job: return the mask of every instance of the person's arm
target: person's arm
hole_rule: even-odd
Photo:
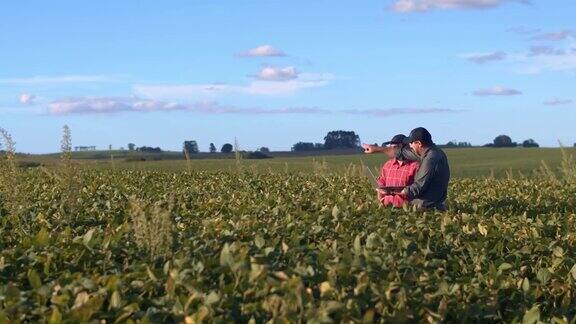
[[[364,153],[368,154],[379,153],[385,153],[386,155],[393,156],[401,160],[421,162],[421,158],[408,146],[404,146],[400,149],[393,147],[382,146],[366,144],[361,144],[364,149]]]
[[[427,190],[429,186],[435,172],[439,160],[433,158],[429,158],[422,161],[417,172],[415,176],[414,182],[409,186],[405,188],[402,192],[407,198],[411,200],[418,197]]]
[[[362,146],[364,149],[364,153],[368,154],[379,153],[389,153],[394,152],[395,148],[391,147],[382,146],[366,144],[362,144]]]

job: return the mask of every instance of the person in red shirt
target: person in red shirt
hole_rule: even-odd
[[[394,155],[393,152],[390,152],[390,159],[382,166],[378,183],[382,187],[405,187],[411,185],[414,181],[415,175],[419,167],[419,163],[414,161],[401,160]],[[383,189],[378,189],[378,200],[385,206],[392,206],[400,209],[405,204],[409,202],[405,196],[397,195],[392,192],[387,191]],[[405,144],[406,136],[402,134],[400,134],[393,137],[391,141],[385,143],[383,144],[391,147],[398,148]]]

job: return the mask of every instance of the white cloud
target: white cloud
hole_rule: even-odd
[[[568,53],[564,50],[560,49],[555,49],[551,47],[547,46],[531,46],[530,49],[529,56],[553,55],[559,56],[567,54]]]
[[[68,83],[88,83],[109,82],[114,80],[114,78],[109,76],[99,75],[64,75],[62,76],[38,76],[22,78],[0,78],[0,84],[19,85],[32,85],[45,84]]]
[[[533,35],[541,32],[541,29],[537,28],[529,28],[524,26],[521,26],[517,27],[510,28],[506,31],[510,32],[515,33],[519,35]]]
[[[500,87],[502,86],[496,86],[496,87],[481,89],[475,91],[472,93],[476,96],[511,96],[518,95],[522,94],[522,92],[518,90],[510,88]]]
[[[209,114],[236,114],[259,115],[282,114],[324,114],[330,112],[316,107],[295,107],[268,109],[269,108],[253,107],[243,108],[232,106],[224,106],[212,101],[203,101],[191,103],[184,103],[168,102],[130,97],[81,97],[79,98],[72,98],[54,101],[48,105],[48,113],[54,115],[87,114],[129,112],[177,111],[186,111]]]
[[[288,80],[283,82],[279,82],[263,80],[254,80],[249,85],[235,88],[237,89],[234,90],[240,93],[255,95],[274,96],[294,94],[295,93],[307,89],[323,87],[329,84],[334,78],[334,76],[330,74],[321,74],[303,73],[296,79]]]
[[[538,33],[531,37],[532,40],[537,41],[560,41],[576,37],[576,32],[572,30],[564,30],[562,31],[554,32]]]
[[[255,115],[286,114],[325,114],[330,112],[327,110],[315,107],[299,107],[277,108],[270,108],[272,109],[258,107],[248,108],[242,108],[231,106],[222,106],[216,103],[210,102],[206,103],[195,104],[191,110],[204,113],[213,114],[251,114]]]
[[[174,103],[168,103],[151,100],[144,100],[132,97],[82,97],[78,98],[72,98],[54,101],[48,105],[48,113],[56,115],[60,115],[84,113],[111,113],[125,111],[156,111],[183,110],[184,106]]]
[[[434,10],[461,9],[485,9],[494,8],[501,5],[506,2],[520,2],[526,4],[530,2],[526,0],[396,0],[391,8],[395,11],[400,13],[419,12],[426,12]]]
[[[133,87],[135,94],[149,98],[162,99],[181,99],[190,100],[198,98],[213,98],[220,94],[230,93],[233,87],[225,84],[192,84],[170,85],[150,85],[138,84]]]
[[[530,46],[528,50],[519,52],[510,52],[503,55],[497,55],[502,52],[497,52],[490,54],[473,54],[464,56],[470,60],[480,64],[489,60],[500,59],[505,60],[510,63],[512,67],[516,72],[524,74],[535,74],[545,72],[571,72],[576,71],[576,37],[566,36],[571,34],[565,31],[557,33],[542,33],[538,30],[533,30],[521,28],[517,28],[510,31],[521,34],[532,35],[539,34],[531,39],[539,38],[540,39],[562,39],[566,37],[564,41],[554,46],[538,44]]]
[[[543,102],[544,105],[551,106],[567,105],[573,103],[573,100],[567,99],[562,99],[554,98],[556,99],[547,100]]]
[[[483,64],[487,62],[504,60],[505,59],[507,55],[505,52],[499,51],[498,52],[488,53],[470,54],[465,56],[467,60],[479,64]]]
[[[273,67],[269,66],[267,67],[263,67],[259,73],[255,77],[260,80],[269,81],[285,81],[295,79],[298,77],[298,72],[295,67],[291,66],[280,68],[282,67]]]
[[[279,57],[286,56],[286,54],[280,49],[274,47],[270,45],[262,45],[257,47],[256,47],[247,51],[243,53],[239,54],[239,56],[244,57]]]
[[[184,111],[195,113],[210,114],[260,115],[281,115],[290,114],[311,115],[344,114],[363,115],[373,117],[385,117],[394,115],[444,113],[457,113],[463,110],[439,108],[399,108],[358,110],[360,109],[338,110],[329,110],[317,107],[297,107],[275,108],[251,107],[239,107],[227,105],[222,105],[214,101],[201,101],[190,103],[169,102],[131,97],[80,97],[54,101],[48,105],[48,113],[54,115],[87,114],[106,114],[124,112]]]
[[[527,65],[524,69],[525,72],[530,73],[539,73],[549,71],[576,71],[576,53],[572,52],[561,55],[556,55],[558,54],[550,55],[551,54],[534,56],[531,58],[526,58],[524,59]]]
[[[450,109],[442,108],[391,108],[387,109],[372,109],[360,110],[356,109],[348,110],[343,111],[348,114],[361,115],[367,115],[377,117],[385,117],[394,115],[413,114],[419,114],[442,113],[450,113],[461,112],[461,110]]]
[[[516,65],[516,69],[521,73],[534,74],[545,72],[571,72],[576,71],[576,42],[573,40],[568,40],[563,45],[558,47],[540,46],[531,46],[528,52],[520,53],[513,53],[509,55],[510,61]]]
[[[34,101],[36,97],[35,95],[27,93],[22,93],[19,97],[19,102],[24,105],[28,105],[33,104]]]
[[[290,95],[302,90],[321,87],[328,85],[335,77],[330,74],[323,74],[303,73],[294,79],[289,79],[282,82],[256,79],[252,80],[247,85],[209,84],[192,84],[170,85],[150,85],[140,84],[134,86],[134,92],[138,95],[149,98],[165,100],[171,99],[195,100],[227,95],[252,95],[273,96]]]

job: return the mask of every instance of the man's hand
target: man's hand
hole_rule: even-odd
[[[379,201],[382,201],[388,194],[388,192],[384,189],[379,189],[381,188],[377,189],[376,188],[377,193],[377,197]]]
[[[377,145],[363,144],[362,145],[363,149],[364,147],[364,153],[369,154],[370,154],[374,153],[379,152],[379,147]]]
[[[408,194],[407,188],[404,188],[403,190],[396,194],[402,197],[406,198]]]
[[[375,190],[377,191],[379,195],[385,196],[386,195],[390,195],[390,193],[387,189],[379,188]]]

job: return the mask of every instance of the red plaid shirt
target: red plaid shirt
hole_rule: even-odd
[[[390,159],[382,166],[378,182],[380,186],[401,187],[407,186],[413,183],[415,175],[420,165],[418,162],[408,161],[402,161],[402,165],[397,159]],[[397,195],[384,195],[378,194],[378,198],[383,205],[388,206],[392,205],[395,207],[401,207],[409,201],[405,198]]]

